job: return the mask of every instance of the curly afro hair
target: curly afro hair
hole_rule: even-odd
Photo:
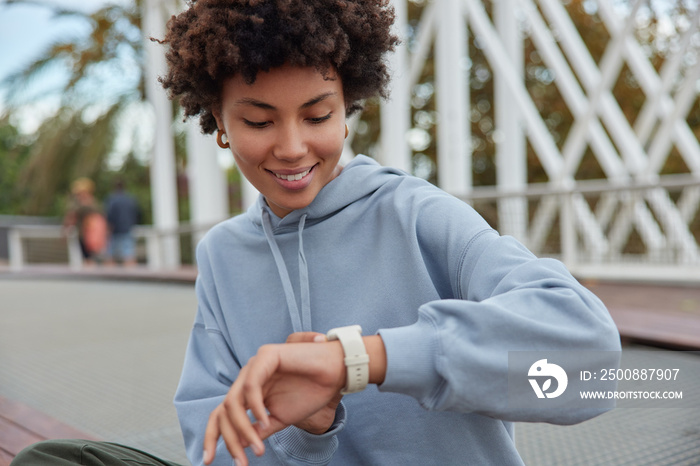
[[[325,75],[334,67],[342,82],[348,115],[360,109],[360,101],[373,96],[385,97],[389,76],[384,58],[387,52],[392,50],[399,40],[390,31],[394,18],[394,11],[387,0],[192,0],[188,9],[169,20],[166,37],[160,42],[169,46],[166,54],[168,73],[159,80],[173,99],[178,99],[187,117],[199,115],[203,133],[212,133],[218,129],[212,111],[220,102],[220,93],[224,79],[240,73],[248,83],[254,83],[258,71],[267,71],[286,63],[297,66],[313,66]]]

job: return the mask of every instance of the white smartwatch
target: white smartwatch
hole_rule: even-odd
[[[344,351],[345,356],[344,361],[347,371],[347,381],[344,389],[340,393],[344,395],[361,391],[365,388],[368,383],[369,377],[369,357],[366,351],[364,343],[362,339],[362,328],[358,325],[342,327],[331,329],[326,335],[329,341],[335,340],[339,340]]]

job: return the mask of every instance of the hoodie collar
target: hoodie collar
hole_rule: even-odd
[[[374,192],[387,181],[387,176],[406,175],[402,171],[388,167],[382,167],[372,158],[362,155],[357,155],[349,164],[345,166],[339,175],[323,187],[312,203],[302,209],[294,210],[281,219],[272,213],[271,224],[274,232],[283,231],[296,228],[301,218],[306,216],[306,225],[312,225],[332,215],[358,200]],[[249,208],[248,213],[253,222],[262,228],[262,212],[268,207],[263,196],[259,195],[257,201]]]
[[[389,168],[380,168],[379,164],[369,157],[358,155],[346,166],[336,178],[324,186],[312,203],[305,208],[293,211],[283,218],[277,217],[271,210],[261,194],[256,203],[247,211],[253,222],[262,228],[274,259],[283,288],[292,325],[294,332],[312,331],[308,271],[303,242],[303,233],[306,225],[317,223],[339,211],[357,200],[374,192],[387,181],[387,176],[403,175],[405,173]],[[299,275],[300,302],[301,312],[297,304],[297,300],[287,267],[275,238],[275,233],[294,230],[298,232],[298,251],[297,255]]]

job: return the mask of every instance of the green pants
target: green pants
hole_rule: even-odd
[[[64,466],[73,465],[96,466],[131,466],[140,465],[163,466],[180,466],[175,463],[162,460],[147,453],[128,447],[112,443],[81,440],[47,440],[30,446],[19,453],[12,462],[10,466]]]

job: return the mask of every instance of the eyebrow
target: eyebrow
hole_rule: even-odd
[[[276,107],[270,104],[251,98],[243,98],[236,101],[234,105],[249,105],[263,109],[268,110],[276,110]],[[337,92],[328,92],[319,95],[302,104],[299,108],[304,109],[309,108],[319,103],[332,96],[337,95]]]

